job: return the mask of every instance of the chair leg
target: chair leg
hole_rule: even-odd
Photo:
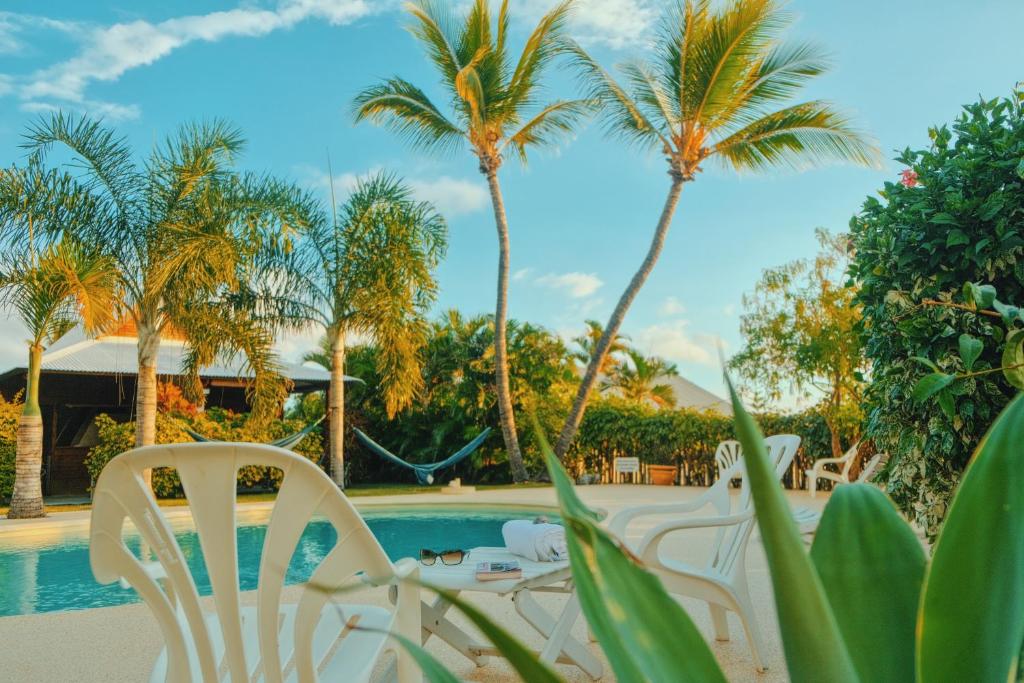
[[[711,619],[713,624],[716,641],[728,641],[730,637],[727,615],[725,608],[719,605],[712,603],[708,603]]]
[[[810,494],[811,499],[816,497],[817,481],[817,477],[812,475],[808,480],[808,487]]]
[[[766,654],[766,649],[760,628],[750,598],[748,589],[745,580],[741,580],[736,587],[736,596],[739,609],[738,612],[746,637],[751,648],[752,657],[757,671],[762,672],[767,671]]]

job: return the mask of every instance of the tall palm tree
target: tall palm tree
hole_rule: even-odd
[[[13,168],[0,172],[0,307],[12,309],[27,329],[29,353],[24,408],[18,424],[14,490],[8,515],[11,519],[45,516],[41,483],[42,449],[42,420],[39,402],[42,354],[46,347],[60,339],[81,320],[88,332],[96,331],[110,320],[116,304],[116,270],[111,259],[95,250],[88,250],[63,233],[78,224],[95,220],[95,204],[90,202],[87,192],[66,175],[44,170],[33,159],[27,168]]]
[[[585,366],[589,363],[603,334],[604,329],[600,322],[593,320],[585,320],[586,330],[584,334],[576,337],[571,341],[578,347],[572,353],[573,359]],[[619,363],[615,356],[629,350],[630,336],[621,334],[617,334],[613,340],[598,371],[599,375],[607,375],[612,368]]]
[[[25,146],[41,156],[55,145],[62,145],[74,158],[72,162],[106,212],[98,230],[87,238],[109,245],[117,262],[125,309],[138,334],[138,376],[136,394],[136,446],[153,444],[155,437],[156,397],[156,359],[162,335],[170,328],[185,332],[190,349],[184,371],[192,376],[191,397],[197,399],[197,368],[220,354],[244,353],[248,368],[255,377],[248,390],[256,418],[265,418],[274,411],[287,390],[272,351],[274,326],[283,323],[270,291],[279,280],[277,274],[292,245],[297,229],[306,222],[313,203],[295,188],[269,177],[235,171],[232,164],[245,145],[240,131],[220,121],[184,126],[152,151],[145,163],[137,162],[126,140],[87,116],[78,118],[60,113],[41,120],[28,131]]]
[[[333,209],[331,221],[322,217],[308,224],[301,244],[295,286],[311,322],[325,329],[324,350],[306,357],[322,364],[331,371],[328,412],[331,473],[337,485],[344,487],[344,372],[346,341],[351,334],[370,336],[378,347],[377,366],[389,418],[410,403],[423,382],[420,372],[419,352],[425,343],[428,329],[425,315],[438,293],[434,273],[447,248],[447,225],[431,204],[414,200],[410,189],[392,175],[377,174],[360,182],[339,210]]]
[[[660,408],[674,407],[676,399],[674,391],[671,385],[658,381],[670,376],[678,376],[678,371],[675,365],[655,356],[648,357],[638,351],[631,349],[626,352],[630,362],[618,364],[601,384],[602,390],[613,389],[626,399],[638,403],[652,403]]]
[[[760,171],[778,168],[804,168],[833,160],[873,166],[880,159],[876,146],[830,103],[818,100],[787,104],[805,83],[824,72],[829,62],[816,46],[781,42],[781,35],[790,22],[777,0],[733,0],[713,10],[707,0],[688,0],[666,11],[651,61],[636,60],[620,65],[623,85],[577,45],[570,47],[590,97],[599,101],[608,132],[640,147],[661,151],[668,164],[670,188],[645,257],[621,296],[596,347],[555,447],[560,458],[567,452],[582,419],[588,398],[626,313],[658,260],[684,184],[694,180],[711,157],[738,171]]]
[[[428,57],[440,75],[445,94],[450,101],[453,117],[445,116],[420,88],[396,76],[366,89],[354,99],[356,121],[367,120],[386,125],[421,148],[436,150],[467,146],[478,160],[478,167],[489,185],[499,245],[497,296],[495,312],[495,380],[502,431],[515,481],[523,481],[527,476],[520,451],[510,395],[507,350],[507,307],[510,260],[509,227],[497,173],[507,151],[514,152],[525,164],[528,148],[551,145],[560,135],[569,132],[591,104],[584,100],[553,101],[542,106],[537,105],[542,75],[561,50],[570,2],[562,2],[545,15],[533,30],[514,64],[506,48],[509,25],[508,0],[502,0],[494,29],[488,0],[474,0],[461,22],[452,15],[449,2],[422,0],[406,5],[413,18],[412,33],[423,45]]]

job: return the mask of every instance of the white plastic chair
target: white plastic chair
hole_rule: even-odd
[[[838,458],[824,458],[816,460],[812,468],[805,471],[808,482],[808,489],[812,497],[816,497],[817,479],[826,479],[838,484],[850,483],[850,472],[857,459],[859,443],[855,443],[845,454]],[[868,471],[868,476],[872,474],[880,459],[880,455],[876,455],[873,459],[866,464],[858,481],[868,480],[863,473]],[[825,468],[829,465],[841,466],[841,470],[837,473]]]
[[[422,680],[415,662],[387,634],[394,631],[418,643],[420,636],[419,590],[405,578],[417,576],[417,562],[405,559],[393,565],[357,511],[318,466],[286,450],[266,445],[210,442],[146,447],[120,454],[105,466],[95,488],[90,531],[90,561],[94,577],[104,585],[120,580],[136,590],[155,615],[166,643],[149,680],[176,683],[225,681],[263,683],[368,680],[381,654],[392,650],[397,655],[397,680],[402,683]],[[236,486],[237,469],[250,464],[282,469],[283,481],[266,528],[254,607],[241,605],[237,551]],[[189,503],[213,593],[214,611],[204,610],[194,580],[170,525],[143,479],[142,471],[158,467],[176,468]],[[286,570],[306,525],[316,513],[324,517],[336,528],[338,540],[301,591],[297,604],[281,604]],[[397,583],[398,598],[395,609],[335,602],[332,598],[343,584],[361,580],[378,584]],[[141,562],[125,544],[123,525],[128,517],[158,561]]]
[[[766,670],[766,649],[750,598],[745,563],[747,545],[755,523],[755,512],[741,456],[703,495],[690,502],[630,508],[619,513],[610,521],[609,529],[625,541],[628,525],[639,517],[651,515],[682,515],[658,525],[646,533],[638,544],[633,545],[634,551],[652,572],[658,575],[669,592],[700,599],[708,603],[717,640],[729,640],[729,631],[726,610],[735,612],[739,617],[751,647],[755,666],[760,671]],[[702,528],[716,528],[717,532],[709,558],[702,569],[671,558],[660,547],[665,537],[673,532]],[[801,439],[795,435],[774,435],[765,439],[770,460],[774,463],[776,478],[780,480],[788,469],[799,447]],[[729,495],[729,481],[737,477],[744,477],[739,497]],[[685,515],[710,506],[716,514],[694,517]]]
[[[804,506],[792,509],[793,518],[801,532],[805,534],[812,533],[817,530],[823,512]],[[878,453],[866,462],[855,483],[870,483],[870,479],[886,457],[886,453]],[[837,481],[835,486],[845,483]]]
[[[732,468],[734,464],[742,458],[742,446],[738,441],[732,440],[727,440],[719,443],[714,457],[719,477]]]

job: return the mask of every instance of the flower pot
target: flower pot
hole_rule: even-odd
[[[677,475],[678,467],[671,465],[648,465],[647,470],[649,480],[652,485],[674,485]]]

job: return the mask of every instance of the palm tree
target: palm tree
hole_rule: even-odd
[[[13,309],[29,333],[29,356],[24,407],[18,425],[14,488],[8,518],[45,517],[41,484],[42,448],[42,420],[39,402],[42,354],[46,347],[60,339],[80,321],[88,332],[96,331],[110,320],[116,303],[116,273],[112,259],[94,250],[88,250],[63,233],[78,224],[95,220],[95,205],[90,202],[87,192],[66,175],[44,170],[33,159],[27,168],[13,168],[0,172],[0,307]]]
[[[633,349],[626,350],[630,363],[619,363],[601,384],[601,390],[613,389],[627,400],[642,404],[650,402],[660,408],[674,407],[676,399],[672,386],[658,381],[669,376],[678,376],[678,371],[675,365],[655,356],[648,357]]]
[[[571,341],[576,344],[577,348],[572,354],[573,359],[587,367],[603,334],[604,329],[600,322],[593,320],[585,320],[586,330],[584,334],[576,337]],[[619,362],[615,356],[629,350],[630,337],[622,334],[617,334],[612,342],[598,371],[600,375],[607,375]]]
[[[423,0],[406,5],[413,18],[412,34],[424,45],[428,58],[438,70],[454,116],[448,117],[437,108],[421,89],[397,76],[362,91],[353,102],[357,122],[365,119],[388,126],[420,148],[440,150],[467,145],[478,161],[479,170],[486,178],[491,195],[499,246],[497,297],[495,312],[495,377],[501,427],[515,481],[524,481],[527,475],[519,447],[510,393],[507,345],[507,306],[510,257],[509,227],[497,173],[508,150],[515,153],[525,164],[528,148],[551,145],[559,135],[569,132],[591,104],[584,100],[555,101],[537,107],[542,75],[561,51],[570,2],[562,2],[544,16],[531,33],[517,61],[513,65],[506,44],[509,28],[508,0],[502,1],[494,29],[488,0],[475,0],[461,21],[452,16],[449,3]]]
[[[25,146],[42,156],[55,145],[64,145],[105,213],[97,231],[85,238],[109,245],[117,262],[125,309],[138,335],[138,377],[136,393],[136,446],[153,444],[155,437],[156,397],[156,359],[162,335],[171,328],[185,333],[190,347],[184,372],[194,380],[187,385],[192,400],[201,399],[197,370],[216,356],[242,352],[255,378],[248,388],[255,419],[265,418],[274,412],[288,390],[272,351],[274,328],[288,321],[273,294],[297,229],[305,224],[315,203],[295,188],[265,176],[237,172],[231,166],[245,144],[238,130],[220,121],[185,126],[152,151],[145,164],[137,163],[125,139],[87,117],[77,118],[59,113],[32,126]]]
[[[359,182],[354,191],[329,221],[322,218],[308,224],[297,261],[299,266],[293,290],[300,292],[309,320],[325,329],[324,349],[305,358],[322,364],[331,371],[328,412],[331,473],[337,485],[344,487],[344,372],[346,341],[353,333],[371,337],[377,346],[377,366],[389,418],[410,403],[423,382],[420,372],[419,352],[426,340],[428,328],[424,315],[436,298],[437,286],[433,271],[445,254],[447,243],[447,224],[430,203],[414,201],[411,190],[392,175],[378,174]]]
[[[815,45],[781,43],[781,34],[790,22],[776,0],[733,0],[714,11],[707,0],[688,0],[666,11],[652,61],[633,60],[618,67],[626,83],[621,84],[577,45],[570,47],[590,97],[599,101],[608,132],[640,147],[660,151],[668,161],[669,191],[646,255],[619,300],[594,351],[555,448],[560,458],[567,452],[582,419],[588,398],[629,308],[651,272],[661,252],[684,184],[693,181],[711,156],[738,171],[759,171],[780,168],[804,168],[832,160],[874,165],[880,157],[876,146],[830,103],[818,100],[785,105],[805,83],[824,72],[829,62]]]

